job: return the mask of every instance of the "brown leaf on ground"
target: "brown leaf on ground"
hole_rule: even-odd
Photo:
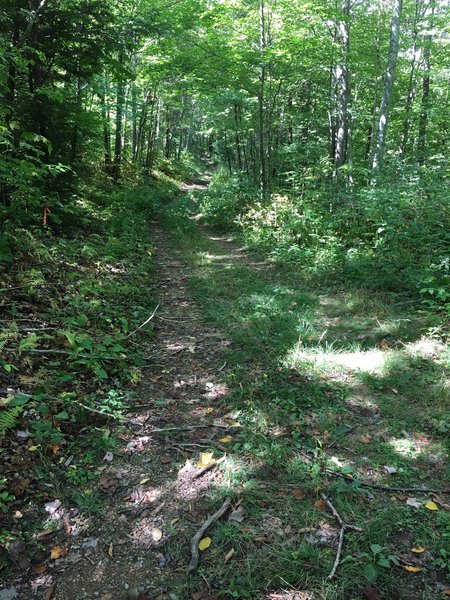
[[[52,597],[54,593],[56,585],[54,582],[53,584],[48,587],[45,592],[45,600],[51,600]]]
[[[301,500],[305,498],[305,494],[306,495],[304,490],[292,490],[292,494],[296,499]]]
[[[327,507],[325,502],[322,500],[320,499],[316,501],[314,505],[315,505],[316,509],[320,511],[325,511]]]
[[[381,600],[379,595],[377,589],[372,586],[368,585],[363,589],[363,595],[369,600]]]
[[[45,564],[41,565],[40,565],[33,568],[32,573],[34,575],[39,575],[43,573],[47,570],[48,566]]]
[[[60,546],[55,546],[55,547],[51,549],[50,557],[52,560],[56,560],[63,557],[67,555],[69,551],[68,548],[63,548]]]

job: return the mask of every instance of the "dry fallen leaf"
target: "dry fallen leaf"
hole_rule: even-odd
[[[67,555],[69,551],[67,548],[63,548],[60,546],[55,546],[55,547],[51,549],[50,557],[53,561],[54,560],[58,559]]]
[[[383,467],[384,471],[389,474],[395,474],[397,473],[397,469],[398,468],[386,465],[384,466]]]
[[[369,444],[372,440],[372,439],[370,435],[363,435],[358,438],[358,441],[364,444]]]
[[[201,539],[198,545],[199,550],[203,551],[210,547],[212,541],[210,537],[206,537],[202,539]]]
[[[219,438],[218,442],[219,441],[221,443],[231,443],[233,440],[233,438],[229,436],[224,436],[226,437]]]
[[[235,551],[233,547],[226,555],[224,561],[225,564],[232,558],[235,552]]]
[[[107,552],[109,557],[113,558],[113,545],[111,542],[108,547],[108,548]]]
[[[425,550],[426,549],[420,546],[415,546],[411,548],[411,552],[418,554],[420,554],[424,552]]]
[[[214,464],[215,464],[216,460],[213,457],[213,452],[205,452],[200,454],[200,459],[198,463],[197,464],[197,468],[202,469],[210,466]]]
[[[146,478],[142,479],[139,483],[139,485],[143,485],[149,482],[150,480],[150,478]]]
[[[425,508],[432,511],[438,511],[439,509],[436,503],[430,500],[425,504]]]
[[[56,583],[53,583],[46,589],[45,594],[45,600],[50,600],[52,597],[54,593],[56,585]]]
[[[381,600],[379,595],[377,589],[372,586],[368,585],[363,589],[363,593],[365,597],[369,600]]]
[[[320,499],[315,502],[315,506],[318,510],[323,511],[327,510],[326,509],[326,504],[322,499],[321,501]]]
[[[444,589],[442,593],[444,594],[442,595],[450,596],[450,588],[445,588],[447,589]]]
[[[154,528],[152,531],[152,537],[153,541],[157,542],[160,541],[163,535],[162,531],[158,528]]]
[[[228,520],[233,521],[240,523],[244,520],[244,507],[241,505],[229,515]]]
[[[296,489],[297,490],[292,490],[292,494],[296,499],[301,500],[305,498],[305,491]]]
[[[414,497],[410,498],[407,498],[406,503],[408,505],[416,508],[420,508],[422,506],[422,502],[416,498]]]
[[[48,566],[49,565],[44,564],[43,565],[37,566],[33,568],[32,573],[32,574],[37,575],[44,573],[47,570]]]
[[[415,566],[410,565],[406,565],[402,568],[406,571],[412,573],[418,573],[422,571],[422,568]]]

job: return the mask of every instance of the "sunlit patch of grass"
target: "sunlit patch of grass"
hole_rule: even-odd
[[[240,526],[223,521],[212,531],[213,545],[190,589],[204,589],[204,582],[224,597],[269,599],[272,591],[293,589],[308,591],[313,599],[334,600],[357,597],[367,584],[377,584],[381,597],[396,598],[410,593],[411,577],[395,564],[381,565],[370,544],[379,544],[386,555],[402,553],[409,558],[411,544],[419,543],[429,550],[428,568],[445,543],[439,524],[444,514],[406,506],[405,494],[382,492],[359,485],[359,480],[395,486],[443,486],[450,474],[444,472],[445,394],[443,351],[439,344],[415,346],[427,325],[418,314],[408,314],[409,304],[400,304],[395,296],[355,289],[349,292],[307,289],[299,274],[289,267],[256,271],[248,261],[232,261],[230,246],[190,230],[188,234],[177,228],[174,242],[194,265],[189,287],[210,322],[226,334],[231,344],[222,350],[222,359],[227,361],[228,400],[242,426],[229,448],[222,487],[213,491],[220,496],[230,495],[245,506],[246,518]],[[298,528],[337,526],[331,514],[317,503],[325,490],[346,522],[363,527],[363,532],[346,534],[345,549],[336,581],[324,583],[335,558],[336,545],[314,545]],[[436,598],[432,578],[424,577],[419,585],[423,600]],[[340,473],[351,472],[356,482],[324,476],[325,467]],[[376,568],[375,582],[363,570],[367,564]],[[226,564],[223,559],[232,547],[236,553]],[[291,491],[300,489],[305,496],[298,500]],[[385,466],[396,467],[396,474],[386,473]]]

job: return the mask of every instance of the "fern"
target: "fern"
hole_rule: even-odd
[[[18,418],[22,411],[23,410],[21,406],[15,406],[17,407],[7,408],[0,411],[0,440],[4,437],[7,431],[8,430],[14,427],[18,424]]]

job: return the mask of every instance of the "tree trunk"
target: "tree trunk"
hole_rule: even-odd
[[[419,120],[418,134],[417,153],[418,163],[423,166],[425,159],[426,135],[428,120],[430,85],[430,69],[431,71],[430,60],[432,36],[429,32],[425,37],[424,44],[424,71],[422,83],[422,89],[421,106]],[[435,5],[433,0],[432,0],[430,4],[431,13],[429,17],[429,21],[428,26],[430,31],[432,29],[432,25]]]
[[[414,86],[415,72],[417,64],[417,57],[418,49],[417,45],[418,37],[418,25],[421,0],[416,0],[415,5],[415,11],[413,27],[413,54],[410,65],[410,69],[408,81],[408,88],[405,106],[405,115],[403,123],[401,150],[402,155],[406,155],[409,140],[410,120],[410,115],[415,95],[414,90]]]
[[[266,67],[265,62],[266,35],[265,28],[265,7],[264,0],[259,0],[259,29],[260,33],[259,42],[260,66],[259,81],[258,104],[258,113],[259,137],[258,141],[259,157],[259,177],[260,195],[264,198],[267,193],[266,155],[265,147],[264,118]]]
[[[109,108],[106,101],[106,96],[108,85],[107,78],[107,74],[105,73],[102,80],[100,88],[99,97],[101,108],[103,127],[104,158],[104,163],[105,171],[109,173],[111,166],[111,145],[110,122]]]
[[[393,17],[392,15],[389,52],[383,86],[377,135],[376,146],[372,166],[372,170],[374,175],[379,173],[383,161],[388,121],[389,108],[391,100],[396,65],[398,53],[400,30],[400,23],[402,11],[402,0],[394,0]]]
[[[116,181],[119,180],[122,155],[122,139],[123,117],[123,112],[125,100],[125,88],[122,71],[119,71],[117,86],[116,107],[115,130],[114,161],[113,175]],[[119,62],[121,68],[125,59],[122,52],[119,56]]]
[[[350,81],[348,61],[350,45],[350,0],[344,0],[342,8],[342,16],[337,24],[337,37],[339,42],[340,60],[336,68],[337,90],[337,121],[335,151],[335,162],[336,172],[345,164],[347,157],[347,141],[349,122],[350,88]]]

